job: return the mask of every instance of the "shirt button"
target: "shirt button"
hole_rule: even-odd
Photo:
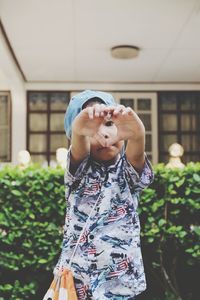
[[[92,234],[90,234],[89,237],[90,240],[93,240],[94,239],[94,235]]]

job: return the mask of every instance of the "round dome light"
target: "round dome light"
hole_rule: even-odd
[[[135,46],[127,45],[120,45],[111,48],[111,54],[114,58],[123,59],[128,59],[137,57],[139,53],[140,50],[141,49]]]

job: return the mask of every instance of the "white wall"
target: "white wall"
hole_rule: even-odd
[[[14,61],[13,57],[12,57],[0,29],[0,91],[11,91],[12,113],[12,132],[11,143],[12,151],[11,155],[12,163],[17,164],[17,155],[19,151],[26,148],[26,97],[24,81]]]
[[[33,82],[27,82],[24,87],[28,90],[53,90],[60,91],[58,90],[71,91],[77,91],[87,89],[101,90],[110,91],[132,91],[137,92],[137,91],[141,92],[146,91],[150,92],[151,91],[155,92],[164,90],[165,91],[199,91],[200,89],[200,84],[198,83],[187,83],[165,84],[151,83],[137,84],[111,83],[107,83],[109,84],[103,83],[66,83],[58,83],[44,83],[37,82],[31,83]]]

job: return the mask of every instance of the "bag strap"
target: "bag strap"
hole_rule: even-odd
[[[72,261],[73,258],[80,243],[80,241],[87,226],[88,225],[91,218],[92,213],[93,213],[95,208],[96,208],[98,202],[101,195],[102,194],[100,194],[97,199],[95,203],[95,204],[91,210],[89,215],[84,225],[84,227],[83,227],[78,239],[73,252],[70,259],[69,264],[69,268],[71,267]]]

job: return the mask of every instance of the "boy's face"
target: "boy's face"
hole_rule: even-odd
[[[95,138],[91,137],[90,140],[90,152],[92,157],[97,161],[102,162],[115,161],[117,158],[123,147],[124,143],[124,141],[119,141],[112,145],[108,147],[102,147],[102,146]],[[115,124],[112,120],[111,118],[105,117],[103,122],[102,123],[99,128],[99,133],[105,137],[105,139],[108,138],[114,138],[116,137],[118,132],[117,128]],[[91,106],[99,102],[95,101],[89,101],[91,102],[87,103],[86,107]]]

